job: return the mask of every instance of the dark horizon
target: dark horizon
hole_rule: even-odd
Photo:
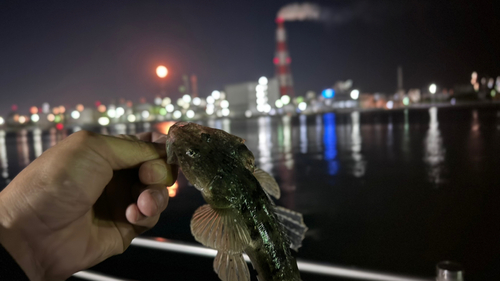
[[[274,20],[278,9],[294,1],[255,1],[235,4],[229,1],[210,1],[192,0],[175,3],[156,1],[90,1],[66,2],[7,1],[0,4],[0,47],[0,115],[6,116],[12,104],[18,104],[22,113],[27,113],[30,106],[47,101],[53,106],[61,104],[71,106],[81,103],[89,105],[98,99],[106,103],[121,98],[137,101],[143,96],[150,101],[161,91],[161,81],[155,76],[155,66],[165,64],[170,71],[166,84],[169,95],[176,97],[183,73],[198,75],[200,96],[206,96],[214,89],[223,89],[224,85],[255,80],[262,76],[274,76],[275,28]],[[367,1],[324,1],[313,1],[325,8],[329,17],[326,21],[287,22],[288,45],[291,55],[296,94],[302,95],[309,90],[318,92],[340,80],[352,79],[355,87],[364,92],[380,92],[391,93],[396,90],[396,69],[399,64],[404,68],[404,88],[423,88],[433,82],[444,88],[449,88],[456,84],[468,84],[472,70],[481,76],[500,76],[500,41],[496,38],[500,25],[498,4],[488,1],[440,1],[437,5],[431,1],[408,1],[404,4],[381,0],[376,5]]]

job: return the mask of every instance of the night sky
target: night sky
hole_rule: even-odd
[[[294,1],[255,0],[251,1],[186,0],[180,1],[100,1],[86,0],[82,1],[0,1],[0,115],[7,115],[12,104],[18,104],[21,112],[27,113],[29,107],[47,101],[53,106],[61,104],[73,106],[80,102],[89,105],[97,99],[107,103],[122,97],[137,102],[141,96],[151,100],[161,89],[161,83],[154,73],[157,64],[165,64],[170,72],[166,83],[169,94],[176,97],[182,74],[194,74],[198,75],[200,96],[205,96],[215,89],[221,89],[227,84],[256,80],[262,75],[274,76],[273,60],[275,49],[275,15],[281,7]],[[500,8],[496,1],[419,1],[313,1],[323,7],[327,16],[324,21],[287,22],[288,42],[297,95],[303,94],[308,90],[320,91],[340,80],[353,79],[355,87],[364,92],[394,92],[396,88],[396,67],[403,65],[405,88],[425,88],[433,81],[442,87],[468,83],[472,71],[478,71],[479,75],[500,76]]]

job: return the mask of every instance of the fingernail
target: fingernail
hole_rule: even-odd
[[[156,202],[157,206],[157,211],[160,210],[163,205],[164,201],[165,200],[163,195],[160,191],[154,190],[153,189],[152,193],[151,193]]]
[[[167,175],[167,171],[165,166],[160,164],[154,164],[152,168],[152,172],[150,174],[150,181],[154,183],[162,181]]]

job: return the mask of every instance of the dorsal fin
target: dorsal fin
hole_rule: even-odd
[[[302,245],[302,241],[308,228],[304,223],[302,214],[279,206],[275,207],[275,211],[277,215],[284,227],[287,235],[291,243],[290,248],[291,248],[297,251]]]
[[[214,270],[222,281],[250,281],[250,275],[247,263],[245,262],[241,252],[236,254],[232,254],[227,252],[218,251],[213,264]]]
[[[196,210],[191,221],[191,231],[196,240],[202,244],[208,247],[226,252],[237,253],[242,252],[245,247],[250,244],[251,240],[249,233],[245,226],[237,216],[237,213],[229,209],[213,209],[210,205],[206,204]]]
[[[265,192],[279,200],[280,197],[280,189],[277,183],[273,177],[268,173],[259,168],[255,168],[254,175],[257,180],[258,180]]]

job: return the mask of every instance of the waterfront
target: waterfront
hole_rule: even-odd
[[[228,119],[207,121],[203,124],[220,128],[245,138],[260,167],[274,174],[283,191],[278,204],[303,213],[309,231],[297,256],[302,259],[419,276],[433,276],[435,263],[449,259],[464,263],[467,281],[499,278],[500,245],[497,241],[500,234],[498,223],[500,215],[496,209],[500,202],[497,170],[500,163],[500,106],[481,106],[464,108],[438,108],[389,111],[339,113],[291,117],[267,117],[233,120]],[[217,280],[216,275],[211,272],[212,260],[143,249],[132,246],[124,255],[111,258],[93,269],[115,276],[139,280],[157,280],[174,279],[195,280],[202,276],[207,280]],[[27,132],[0,134],[0,149],[2,176],[7,182],[40,153],[63,138],[68,133],[57,131],[48,132],[33,131]],[[157,227],[144,234],[194,243],[189,228],[189,221],[195,209],[204,203],[198,191],[188,186],[184,178],[180,177],[176,196],[172,198]],[[117,129],[110,128],[109,133],[131,133],[130,128],[121,127]],[[304,280],[332,280],[334,279],[304,274]],[[163,127],[149,127],[136,126],[135,132]]]

